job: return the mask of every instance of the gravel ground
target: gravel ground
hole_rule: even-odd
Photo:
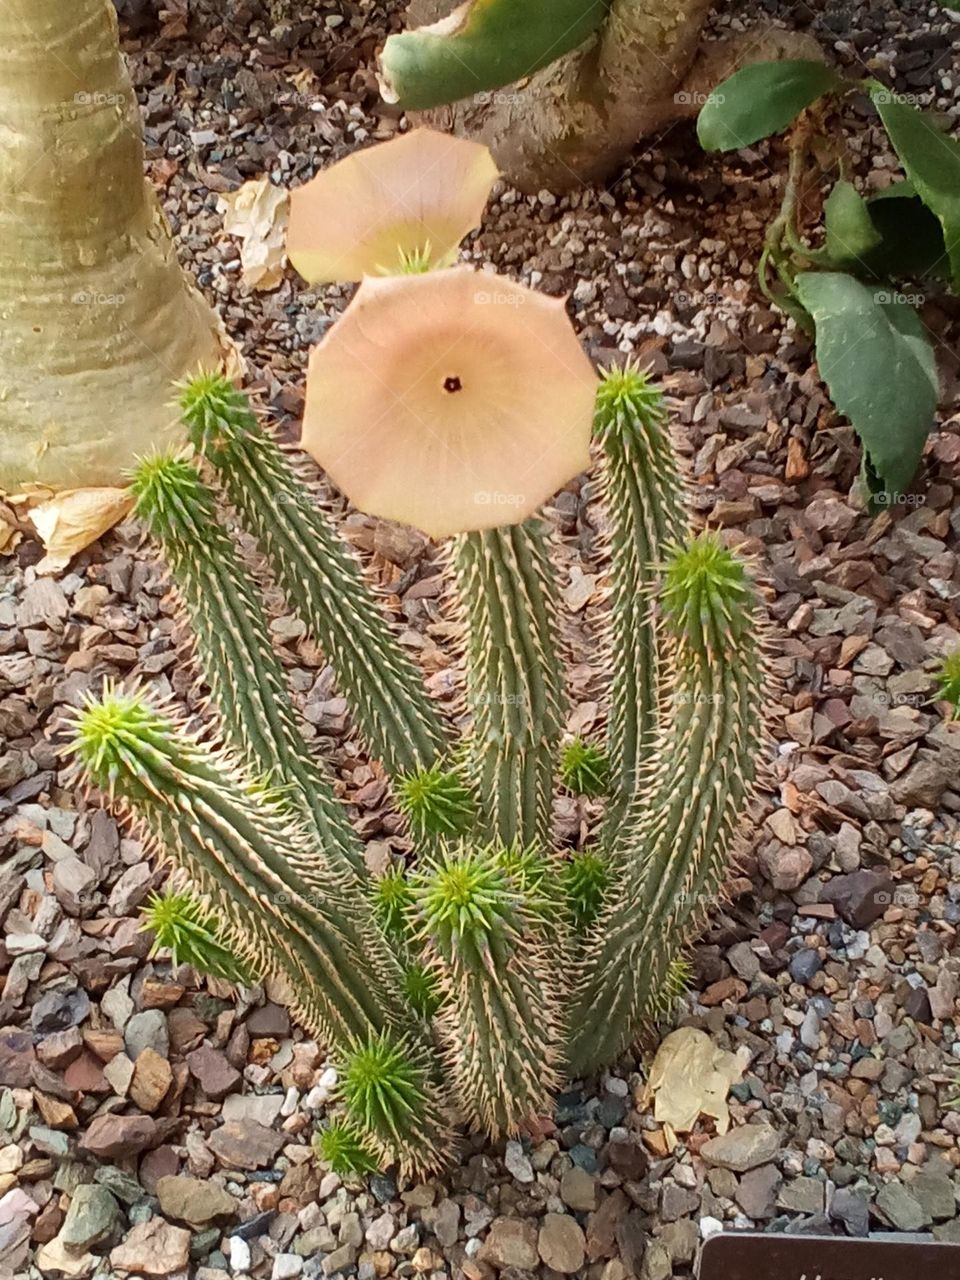
[[[502,190],[470,253],[550,292],[566,292],[588,347],[599,360],[642,354],[667,386],[700,515],[759,557],[768,576],[784,695],[773,715],[773,783],[759,808],[757,834],[693,956],[697,980],[676,1015],[750,1060],[730,1099],[734,1128],[718,1140],[706,1123],[675,1147],[642,1104],[644,1055],[607,1077],[570,1087],[535,1142],[468,1145],[450,1178],[401,1190],[386,1176],[350,1187],[315,1166],[308,1142],[336,1082],[324,1055],[262,990],[241,995],[149,957],[138,908],[161,877],[143,862],[140,845],[63,781],[55,748],[63,712],[106,675],[139,675],[190,703],[196,696],[175,654],[176,619],[162,568],[131,522],[89,549],[58,579],[36,576],[40,547],[26,538],[0,572],[0,969],[0,1276],[377,1276],[556,1277],[659,1280],[690,1274],[699,1241],[719,1229],[923,1233],[960,1243],[960,1113],[950,1103],[959,1090],[960,736],[931,698],[936,660],[959,643],[957,301],[928,298],[923,315],[940,337],[945,398],[915,497],[871,520],[853,495],[857,448],[817,382],[807,342],[759,301],[752,279],[764,222],[776,202],[778,156],[766,148],[722,162],[701,156],[688,126],[671,130],[602,192],[526,200]],[[150,162],[188,263],[223,314],[281,428],[296,430],[306,352],[343,306],[347,291],[307,292],[290,277],[272,294],[243,294],[235,242],[220,237],[217,195],[261,174],[288,185],[373,137],[390,137],[399,121],[379,103],[370,64],[394,7],[344,1],[295,5],[304,21],[265,21],[256,3],[166,3],[159,30],[150,5],[123,0],[127,41],[146,114]],[[864,65],[957,119],[960,23],[937,5],[874,2],[788,7],[848,66]],[[332,761],[372,852],[404,847],[379,771],[363,759],[325,664],[273,593],[274,632],[308,731]],[[434,550],[419,536],[342,510],[344,530],[385,588],[436,697],[450,699],[456,684]],[[574,716],[581,731],[599,719],[591,642],[605,585],[596,549],[599,514],[579,484],[556,500],[557,557],[572,618]],[[893,163],[863,120],[860,171],[878,186]],[[581,816],[571,803],[557,813],[567,843],[581,839]]]

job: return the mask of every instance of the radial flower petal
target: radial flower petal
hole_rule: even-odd
[[[566,314],[564,303],[499,277],[460,267],[423,275],[365,279],[348,309],[311,355],[302,444],[357,507],[369,513],[414,525],[435,537],[521,522],[590,463],[589,445],[597,379]]]
[[[498,171],[488,149],[484,145],[422,128],[350,155],[292,192],[287,248],[290,261],[309,284],[358,281],[365,275],[399,273],[408,259],[443,266],[451,261],[466,234],[478,227]]]

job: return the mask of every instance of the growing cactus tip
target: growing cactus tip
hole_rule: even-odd
[[[650,380],[649,375],[633,362],[620,367],[613,367],[601,371],[601,380],[597,392],[595,422],[595,430],[601,438],[609,432],[635,430],[638,422],[647,427],[660,425],[666,418],[666,408],[662,390]]]
[[[689,639],[705,638],[715,640],[725,634],[739,634],[750,619],[754,604],[754,593],[744,562],[725,546],[717,534],[703,533],[693,538],[684,546],[676,548],[665,565],[662,598],[666,615],[675,632],[686,634]]]
[[[157,745],[168,738],[169,722],[153,705],[143,690],[125,690],[107,684],[99,698],[90,697],[73,719],[74,733],[68,748],[77,758],[93,782],[104,790],[109,790],[125,770],[135,775],[140,773],[137,757],[145,744]]]

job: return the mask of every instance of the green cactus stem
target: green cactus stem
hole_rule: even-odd
[[[445,1115],[438,1105],[436,1091],[430,1082],[425,1059],[409,1041],[398,1039],[386,1031],[355,1042],[345,1060],[342,1082],[342,1093],[348,1117],[385,1158],[398,1160],[402,1176],[415,1175],[427,1170],[440,1168],[449,1161],[453,1146],[453,1136]]]
[[[410,934],[410,913],[413,903],[413,892],[403,867],[399,865],[393,865],[374,881],[373,898],[375,915],[380,926],[387,935],[398,941],[408,941]]]
[[[762,742],[762,712],[765,678],[756,596],[743,564],[715,536],[706,533],[673,554],[665,569],[663,638],[676,683],[652,761],[625,816],[613,855],[619,873],[617,888],[592,929],[585,952],[586,967],[572,1013],[569,1066],[576,1075],[615,1059],[632,1042],[645,1019],[653,1016],[669,983],[671,961],[716,899],[744,809],[753,792]]]
[[[347,868],[357,883],[367,884],[362,847],[332,786],[302,738],[288,693],[283,668],[274,650],[260,597],[242,566],[231,537],[223,529],[212,495],[190,460],[172,455],[156,455],[138,464],[131,486],[137,500],[136,510],[160,544],[189,617],[198,661],[219,715],[219,725],[228,746],[239,753],[249,774],[283,786],[292,805],[314,826],[326,855],[334,866]]]
[[[942,660],[936,675],[939,697],[950,705],[953,710],[953,719],[960,719],[960,648],[946,655]]]
[[[610,866],[605,856],[594,847],[574,852],[569,861],[563,864],[560,876],[562,891],[575,933],[579,937],[583,937],[598,917],[611,882]]]
[[[444,21],[388,37],[381,59],[381,82],[385,99],[400,104],[404,110],[424,110],[514,83],[581,45],[606,19],[610,0],[550,0],[550,4],[530,4],[528,0],[468,0]]]
[[[557,656],[557,592],[543,534],[535,520],[523,524],[460,536],[454,544],[453,563],[464,622],[467,668],[467,698],[474,725],[468,746],[468,770],[481,811],[482,836],[503,847],[549,847],[554,776],[564,719],[565,699],[562,670]]]
[[[440,720],[424,688],[419,671],[401,649],[358,564],[320,512],[308,487],[296,477],[283,453],[259,423],[245,395],[224,378],[204,375],[188,383],[181,396],[181,409],[193,446],[210,460],[244,525],[256,538],[290,604],[313,635],[333,667],[339,685],[373,754],[395,778],[436,764],[444,745]]]
[[[365,935],[344,875],[330,867],[288,810],[243,778],[233,759],[204,746],[178,725],[173,712],[152,702],[143,691],[123,692],[108,687],[100,701],[91,700],[77,716],[72,748],[90,781],[129,811],[206,896],[242,961],[260,972],[283,971],[290,979],[305,1027],[337,1045],[402,1022],[399,971],[386,946],[375,948],[376,939]],[[375,985],[368,980],[371,971],[396,980]]]
[[[466,1117],[494,1136],[516,1133],[525,1120],[547,1107],[551,1090],[559,1085],[558,1059],[562,1043],[559,993],[552,982],[536,925],[527,917],[523,896],[492,850],[464,849],[438,857],[418,876],[415,892],[422,923],[421,941],[435,971],[444,997],[437,1021],[446,1047],[449,1072]]]
[[[612,659],[608,743],[614,791],[604,827],[605,840],[615,833],[654,741],[661,687],[666,685],[669,673],[662,670],[657,633],[654,626],[652,592],[668,547],[684,540],[688,529],[683,487],[668,430],[663,395],[637,367],[605,371],[598,393],[594,435],[601,444],[600,494],[610,520],[608,550],[613,589],[605,648]]]

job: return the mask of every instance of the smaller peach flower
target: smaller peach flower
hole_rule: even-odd
[[[497,276],[459,267],[427,274],[365,279],[343,316],[311,354],[302,444],[358,509],[418,527],[434,537],[522,522],[568,481],[588,467],[597,378],[573,331],[564,303]]]
[[[348,156],[292,192],[287,250],[291,263],[310,284],[358,281],[365,275],[392,274],[406,270],[411,262],[422,268],[449,265],[466,235],[478,227],[498,171],[488,149],[483,145],[422,128]]]

